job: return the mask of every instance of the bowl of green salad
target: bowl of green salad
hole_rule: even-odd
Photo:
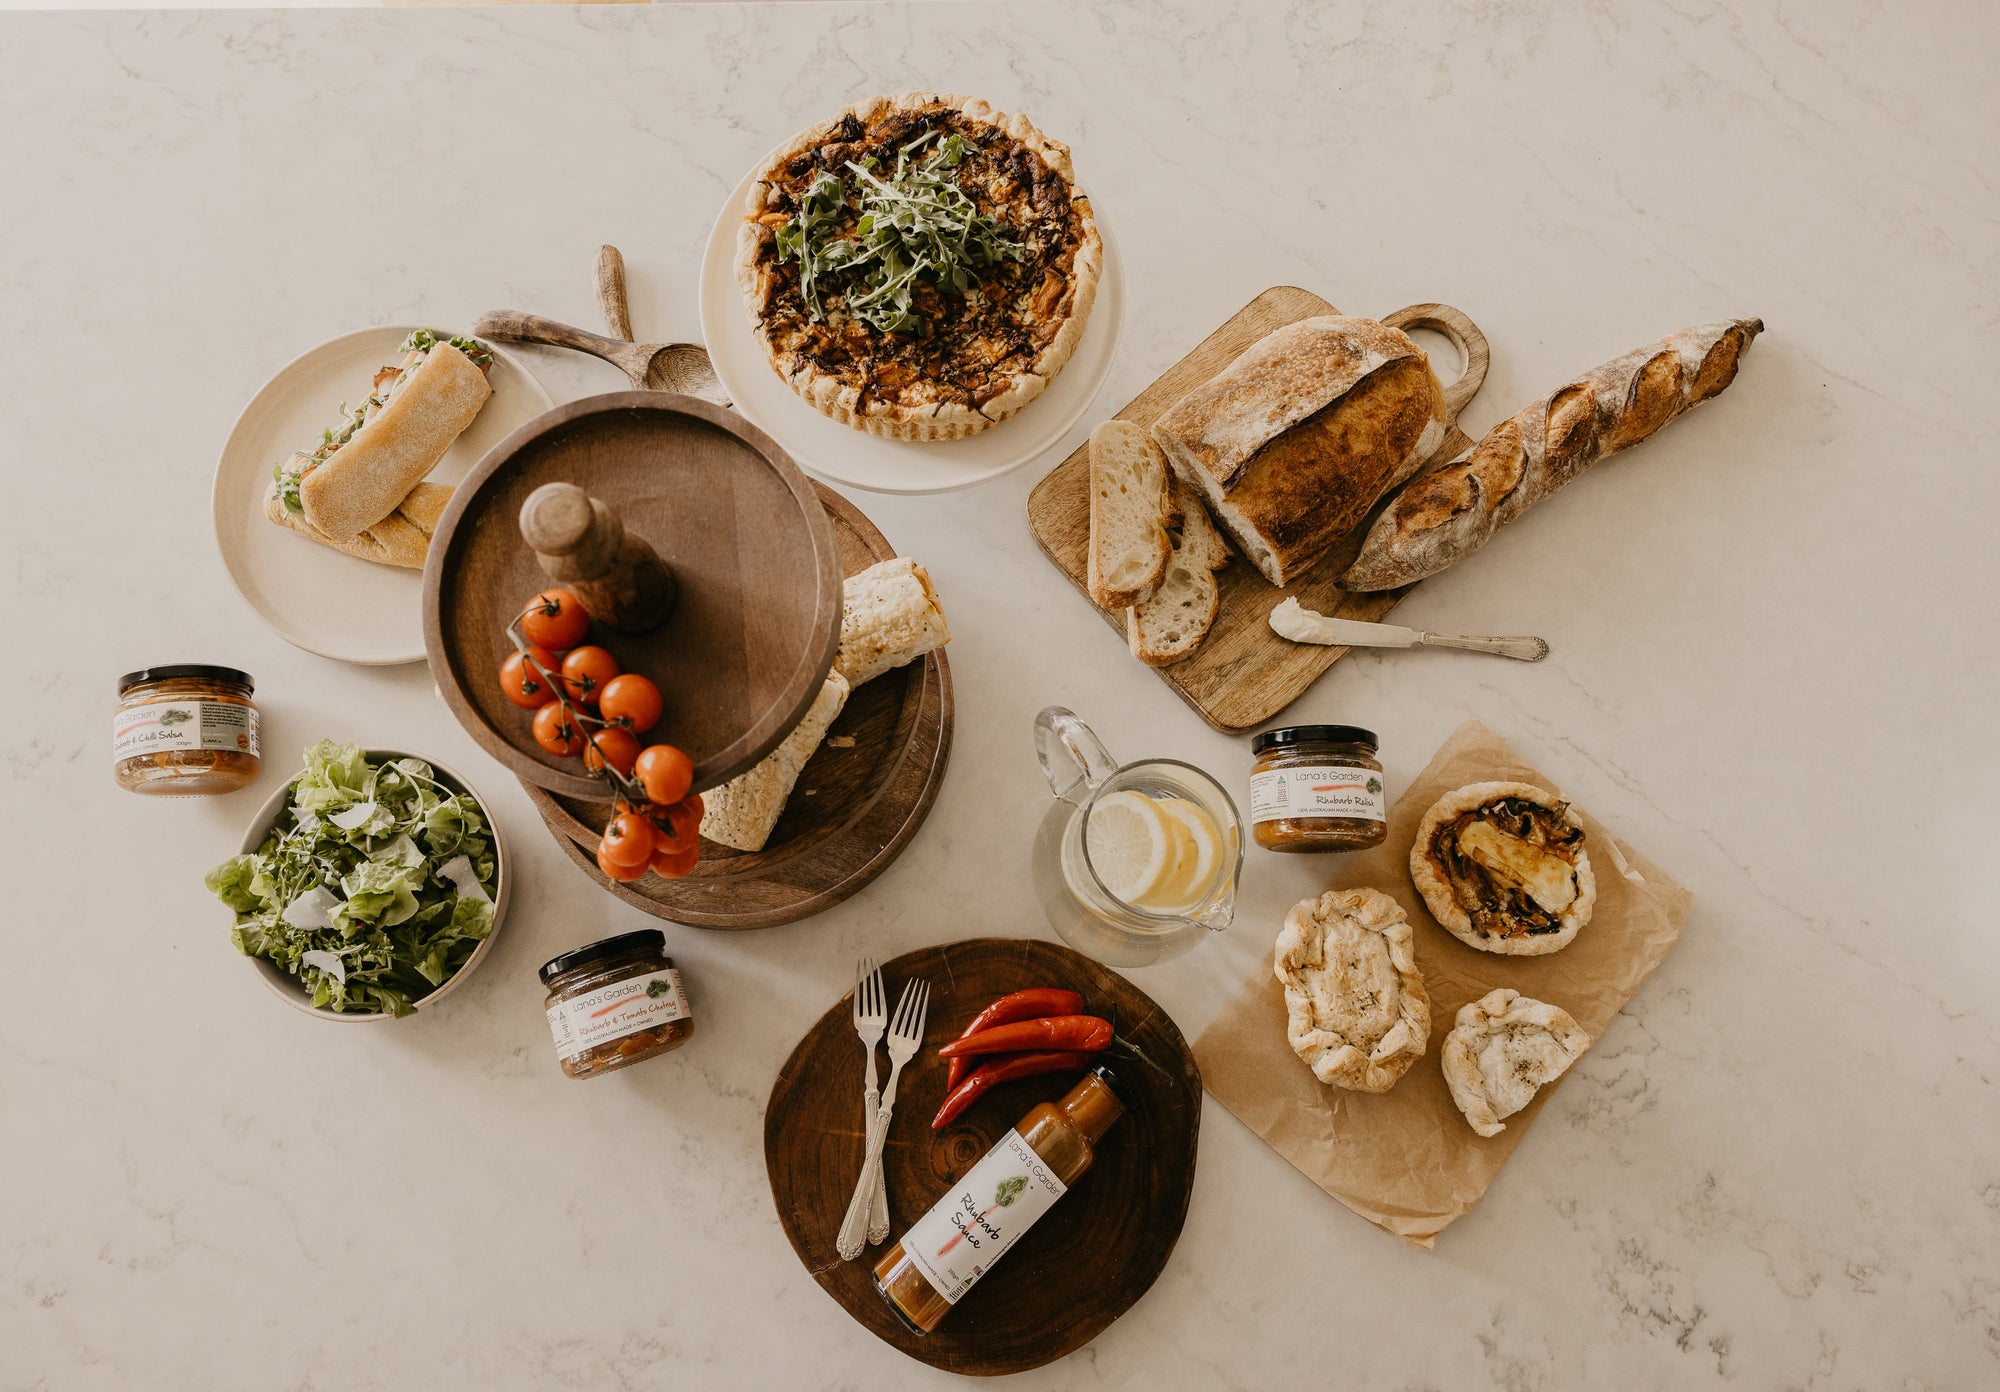
[[[304,769],[262,806],[244,836],[240,853],[210,870],[204,882],[235,915],[231,938],[280,998],[319,1019],[349,1023],[401,1018],[434,1005],[460,984],[488,952],[505,912],[508,886],[499,831],[468,784],[449,768],[407,752],[323,741],[304,750]]]

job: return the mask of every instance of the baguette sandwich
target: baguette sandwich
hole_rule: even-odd
[[[341,425],[324,431],[319,445],[276,466],[267,517],[317,541],[372,559],[382,559],[371,542],[356,551],[346,545],[390,520],[492,396],[485,376],[492,364],[492,353],[476,340],[456,337],[445,340],[419,329],[404,342],[402,362],[378,370],[366,400],[351,412],[343,402]],[[427,514],[433,524],[442,507],[424,503],[408,521],[428,539],[429,531],[417,518]],[[401,552],[413,538],[396,527],[399,544],[388,549]],[[422,564],[421,555],[413,562],[389,560],[387,564]]]
[[[349,538],[334,538],[320,531],[301,514],[287,510],[275,491],[266,497],[265,510],[267,520],[345,554],[376,563],[420,570],[425,564],[429,542],[454,490],[446,485],[422,481],[410,493],[389,516]]]

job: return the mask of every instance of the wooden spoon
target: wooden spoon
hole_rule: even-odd
[[[504,309],[480,315],[472,324],[473,335],[508,342],[532,342],[575,350],[596,356],[619,368],[637,387],[693,395],[727,406],[730,400],[716,377],[704,347],[690,343],[638,344],[597,334],[539,316]],[[617,306],[624,307],[622,256],[611,267],[616,248],[605,248],[612,256],[599,255],[599,296],[608,317],[613,316],[611,292],[615,288]],[[607,269],[615,270],[616,286],[606,285]]]

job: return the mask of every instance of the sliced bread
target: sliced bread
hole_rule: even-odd
[[[1219,589],[1214,573],[1229,563],[1230,551],[1198,496],[1177,480],[1172,487],[1175,517],[1170,528],[1171,554],[1157,589],[1126,611],[1127,640],[1134,655],[1150,666],[1166,666],[1193,653],[1212,625],[1219,609]]]
[[[1091,433],[1089,457],[1089,528],[1087,586],[1094,601],[1110,610],[1127,609],[1161,582],[1170,554],[1167,524],[1171,506],[1167,462],[1144,428],[1130,422],[1115,419],[1103,422]]]

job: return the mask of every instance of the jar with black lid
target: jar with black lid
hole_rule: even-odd
[[[255,686],[249,674],[234,668],[202,664],[173,664],[142,669],[121,675],[117,682],[119,701],[113,720],[114,777],[121,787],[141,794],[174,796],[207,795],[236,791],[254,781],[260,768],[259,713],[251,698]]]
[[[559,956],[540,967],[539,978],[545,987],[547,1016],[563,1073],[575,1079],[596,1076],[680,1047],[693,1033],[691,1014],[678,970],[665,952],[665,934],[653,928],[610,937]]]
[[[1263,732],[1254,737],[1249,807],[1253,839],[1267,850],[1298,853],[1359,850],[1383,843],[1387,833],[1382,766],[1376,758],[1377,740],[1373,731],[1346,725],[1301,725]]]

